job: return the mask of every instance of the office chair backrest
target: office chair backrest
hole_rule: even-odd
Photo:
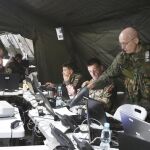
[[[121,121],[120,111],[121,111],[132,116],[142,120],[145,120],[147,116],[147,112],[146,109],[138,105],[128,104],[124,104],[119,107],[118,108],[114,114],[114,118],[120,121]]]

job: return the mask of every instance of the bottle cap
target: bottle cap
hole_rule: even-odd
[[[104,123],[104,127],[109,128],[110,126],[110,124],[108,123]]]

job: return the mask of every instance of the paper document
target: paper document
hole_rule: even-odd
[[[65,107],[61,107],[63,108],[54,109],[54,113],[55,112],[61,115],[66,115],[71,116],[72,115],[76,115],[76,114],[70,111]]]

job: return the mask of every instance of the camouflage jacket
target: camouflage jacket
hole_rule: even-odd
[[[102,89],[92,90],[89,91],[89,97],[90,97],[94,99],[103,103],[104,107],[104,108],[109,109],[111,106],[110,95],[111,97],[110,86],[111,85],[107,86],[106,87]]]
[[[150,102],[150,61],[146,61],[145,56],[146,52],[149,52],[149,49],[145,47],[139,46],[139,50],[138,53],[131,54],[127,54],[123,52],[120,52],[116,57],[111,65],[100,77],[94,84],[95,84],[95,88],[102,88],[114,78],[119,76],[120,77],[122,76],[124,79],[125,86],[127,90],[129,97],[130,101],[136,103],[140,102],[142,100]]]
[[[82,83],[83,83],[83,79],[81,74],[75,74],[71,75],[71,76],[68,81],[63,81],[63,84],[68,85],[70,84],[74,86],[76,90],[77,89],[80,88]]]

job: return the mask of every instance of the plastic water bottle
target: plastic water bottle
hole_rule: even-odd
[[[63,98],[62,97],[62,87],[60,86],[58,86],[57,91],[57,97]]]
[[[59,85],[57,88],[57,94],[56,103],[56,107],[59,106],[63,105],[62,104],[62,87]]]
[[[108,123],[104,123],[104,127],[101,133],[101,137],[100,150],[109,150],[110,148],[111,134],[110,128],[110,124]]]

